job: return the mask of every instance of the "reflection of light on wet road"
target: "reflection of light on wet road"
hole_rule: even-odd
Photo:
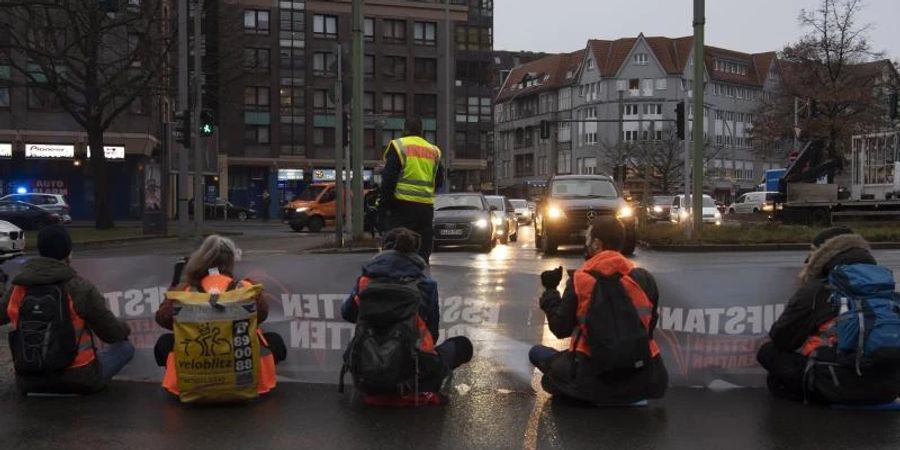
[[[535,401],[527,423],[525,433],[523,445],[523,449],[536,449],[538,441],[539,433],[543,429],[545,433],[549,435],[549,440],[555,440],[556,436],[556,425],[552,414],[544,414],[544,409],[552,397],[542,389],[541,383],[542,373],[538,370],[534,368],[531,384],[535,394]],[[543,328],[543,335],[541,344],[563,350],[566,346],[566,339],[557,339],[545,324]]]

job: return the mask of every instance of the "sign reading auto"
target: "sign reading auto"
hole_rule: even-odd
[[[104,146],[104,155],[105,159],[110,160],[121,160],[125,159],[125,146]],[[91,158],[91,151],[89,146],[87,149],[87,158]]]
[[[25,155],[26,158],[74,158],[75,154],[75,145],[47,144],[26,144],[25,149],[26,150]]]

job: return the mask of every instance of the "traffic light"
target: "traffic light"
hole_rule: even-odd
[[[540,138],[544,140],[551,138],[551,133],[550,122],[547,120],[540,120]]]
[[[683,102],[679,102],[676,106],[675,110],[676,116],[676,132],[678,139],[685,140],[685,106]]]
[[[204,109],[201,113],[199,125],[199,130],[200,136],[207,137],[211,136],[214,132],[215,128],[215,122],[212,111]]]
[[[191,128],[190,111],[177,111],[175,114],[175,127],[176,141],[182,144],[184,148],[190,148],[191,134],[190,132]]]

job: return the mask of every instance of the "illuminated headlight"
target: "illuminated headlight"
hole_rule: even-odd
[[[503,219],[500,217],[496,217],[496,216],[492,218],[492,221],[495,226],[501,226],[503,223]]]
[[[480,229],[484,229],[488,227],[488,221],[485,219],[480,219],[474,222],[473,221],[474,226]]]
[[[563,211],[559,208],[554,206],[552,206],[548,208],[547,212],[547,216],[551,219],[559,219],[565,217],[565,215]]]
[[[722,217],[721,213],[718,211],[717,210],[714,214],[714,218],[718,220],[720,220]]]
[[[690,216],[688,211],[686,210],[681,210],[679,214],[680,219],[683,220],[687,220]]]
[[[654,206],[653,208],[653,212],[656,213],[661,213],[663,212],[663,208],[660,206]]]
[[[625,218],[629,218],[633,216],[633,210],[632,208],[628,206],[624,206],[617,211],[617,218],[621,219]]]
[[[774,209],[772,204],[764,204],[762,208],[763,211],[771,211]]]
[[[309,209],[308,207],[300,207],[302,208],[297,208],[296,207],[295,212],[300,213],[310,210]]]

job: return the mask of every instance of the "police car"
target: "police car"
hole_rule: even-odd
[[[22,254],[25,248],[25,236],[23,231],[18,227],[7,221],[0,220],[0,260],[8,257]]]

